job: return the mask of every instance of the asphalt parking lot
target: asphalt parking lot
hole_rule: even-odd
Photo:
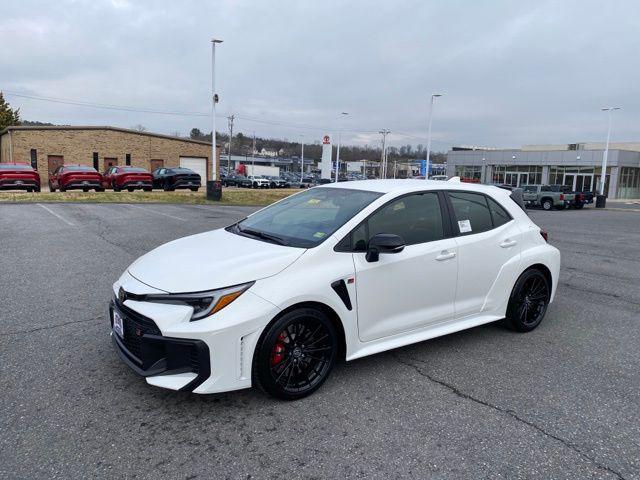
[[[531,334],[517,334],[493,324],[337,366],[325,385],[309,398],[291,403],[272,400],[253,390],[206,396],[162,390],[148,385],[122,363],[110,345],[107,311],[111,284],[134,259],[157,245],[185,235],[223,226],[255,209],[247,207],[99,204],[2,204],[0,212],[0,478],[339,478],[343,477],[528,478],[640,478],[640,211],[530,211],[535,221],[550,232],[550,242],[561,250],[563,263],[559,290],[543,324]]]

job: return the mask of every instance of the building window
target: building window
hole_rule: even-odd
[[[31,149],[30,151],[30,155],[31,165],[33,169],[37,170],[38,167],[37,162],[37,150],[35,149]]]
[[[93,166],[95,170],[99,171],[99,157],[98,152],[93,152]]]
[[[498,165],[493,168],[493,183],[498,184],[506,184],[518,187],[526,185],[534,185],[541,184],[542,180],[542,166],[528,165]]]
[[[460,177],[461,180],[466,180],[474,182],[480,182],[482,173],[482,166],[469,166],[459,165],[461,166],[456,166],[455,175]]]
[[[622,198],[631,199],[640,198],[640,168],[626,167],[620,168],[620,174],[618,186],[617,197]]]
[[[125,162],[127,166],[130,166],[131,164],[131,154],[127,153],[126,155]]]

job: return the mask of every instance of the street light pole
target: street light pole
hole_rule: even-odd
[[[430,162],[431,144],[432,119],[433,115],[434,103],[435,98],[443,96],[440,94],[432,94],[430,102],[430,109],[429,113],[428,128],[427,149],[426,160],[427,165],[426,166],[427,171],[425,173],[425,179],[428,179],[428,175]]]
[[[301,177],[300,182],[303,183],[304,173],[304,135],[301,135]]]
[[[381,160],[378,175],[381,178],[386,178],[386,169],[387,157],[386,153],[387,143],[386,139],[388,134],[391,132],[387,129],[384,129],[378,132],[382,135],[382,145]]]
[[[607,165],[610,140],[612,125],[612,112],[615,110],[620,110],[621,107],[608,107],[600,109],[603,111],[608,111],[608,127],[607,136],[604,153],[603,152],[602,168],[600,182],[600,195],[604,195],[606,176],[606,171]]]
[[[223,41],[215,38],[211,40],[212,46],[212,100],[213,104],[212,115],[212,148],[211,171],[212,180],[215,181],[219,180],[219,172],[217,171],[216,152],[216,105],[218,101],[218,96],[216,92],[215,81],[215,52],[216,44],[221,43]]]
[[[255,167],[255,156],[256,150],[255,131],[253,134],[253,138],[252,157],[252,175],[254,175]]]
[[[338,182],[339,171],[340,159],[341,136],[341,127],[338,132],[338,142],[336,160],[335,176],[334,183]],[[348,112],[341,112],[341,119],[346,117],[348,114]]]

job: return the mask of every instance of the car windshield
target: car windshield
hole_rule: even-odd
[[[30,166],[28,165],[24,165],[4,164],[0,163],[0,170],[6,170],[27,171],[31,171],[34,169]]]
[[[97,171],[93,168],[88,166],[66,165],[65,164],[64,169],[67,171],[74,171],[91,172],[95,172]]]
[[[311,248],[321,243],[365,207],[383,194],[380,193],[360,190],[339,188],[314,188],[281,201],[254,214],[229,228],[230,232],[292,247]]]

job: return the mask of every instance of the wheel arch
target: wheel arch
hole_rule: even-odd
[[[337,355],[338,359],[343,360],[346,358],[346,336],[343,324],[341,319],[334,309],[324,303],[316,301],[306,301],[293,304],[282,310],[278,314],[274,316],[268,324],[264,326],[256,344],[253,355],[255,356],[257,351],[257,347],[262,341],[269,328],[279,319],[283,316],[292,311],[303,308],[310,308],[318,310],[324,313],[330,320],[336,331],[338,338],[338,350]]]
[[[530,265],[523,269],[516,279],[516,281],[525,273],[530,270],[536,269],[540,271],[545,277],[548,283],[551,292],[553,292],[555,288],[555,284],[553,280],[553,276],[549,267],[542,263],[538,262]]]

